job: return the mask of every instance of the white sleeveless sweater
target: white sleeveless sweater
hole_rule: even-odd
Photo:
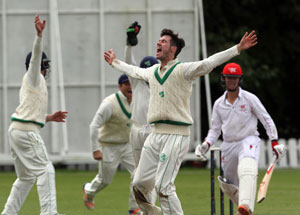
[[[33,89],[28,82],[27,72],[23,78],[22,84],[19,95],[20,103],[15,112],[12,116],[11,119],[12,121],[16,121],[28,123],[33,123],[43,127],[45,124],[47,110],[48,98],[48,94],[47,89],[46,82],[44,78],[41,78],[40,87],[39,89]]]
[[[148,118],[149,123],[154,123],[156,131],[160,127],[162,127],[157,124],[166,124],[170,126],[173,131],[178,125],[181,131],[183,127],[189,130],[188,126],[193,124],[193,122],[190,111],[190,97],[192,93],[192,83],[185,80],[181,71],[181,67],[180,62],[175,62],[169,69],[162,74],[160,70],[159,64],[153,73],[155,74],[150,77],[149,82],[151,84],[150,91],[150,100],[149,105]],[[171,131],[166,131],[166,133],[174,133]]]
[[[131,126],[130,121],[131,115],[130,111],[130,107],[126,99],[121,96],[117,93],[109,96],[104,99],[105,102],[105,100],[112,104],[112,113],[111,117],[103,126],[99,128],[99,136],[98,134],[100,144],[124,144],[129,142],[129,135]]]

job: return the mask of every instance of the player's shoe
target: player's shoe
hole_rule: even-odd
[[[93,198],[89,197],[88,196],[85,191],[85,188],[86,182],[83,186],[83,195],[84,193],[83,200],[84,204],[88,209],[93,210],[95,208],[95,204]]]
[[[130,210],[129,209],[129,213],[128,211],[129,215],[143,215],[143,213],[140,209],[136,208],[138,209]]]
[[[241,205],[237,207],[239,208],[238,209],[239,215],[252,215],[252,213],[248,205]]]

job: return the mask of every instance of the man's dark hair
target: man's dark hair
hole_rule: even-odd
[[[176,46],[177,48],[177,50],[176,50],[174,58],[176,58],[179,53],[180,53],[182,49],[185,45],[185,41],[181,38],[178,37],[178,34],[175,34],[172,30],[168,29],[163,29],[160,36],[163,37],[161,36],[167,35],[171,37],[171,42],[170,40],[171,46]]]

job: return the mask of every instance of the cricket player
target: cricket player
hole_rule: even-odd
[[[119,87],[119,91],[105,98],[100,105],[90,125],[90,139],[93,151],[93,158],[99,161],[98,173],[94,179],[89,183],[84,183],[83,190],[84,196],[83,200],[86,207],[91,210],[95,207],[94,199],[97,193],[109,185],[113,179],[114,176],[120,163],[122,163],[129,172],[132,180],[135,168],[135,163],[132,152],[132,148],[129,142],[129,134],[131,126],[130,120],[131,116],[131,110],[130,105],[132,97],[132,91],[127,75],[121,75],[118,81]],[[130,185],[129,214],[141,214],[140,210],[139,210],[132,191],[132,182]]]
[[[8,131],[9,141],[17,178],[14,183],[4,209],[1,215],[17,215],[19,212],[30,190],[37,180],[37,189],[41,208],[40,215],[57,215],[56,191],[55,184],[55,171],[52,163],[49,159],[45,145],[40,133],[40,129],[44,126],[46,122],[54,121],[59,122],[64,122],[68,112],[57,111],[56,113],[47,115],[47,110],[48,96],[45,78],[49,72],[50,66],[46,55],[42,50],[42,35],[46,24],[45,20],[41,21],[38,14],[35,17],[35,27],[37,34],[34,41],[32,53],[28,54],[26,60],[26,72],[23,79],[19,95],[20,102],[16,110],[11,117],[12,121]]]
[[[262,123],[270,140],[272,141],[272,149],[279,161],[286,151],[286,147],[282,144],[278,144],[278,136],[276,127],[272,119],[258,98],[253,94],[241,88],[240,85],[243,75],[241,67],[235,63],[227,63],[222,72],[222,81],[226,88],[225,93],[214,103],[211,128],[204,142],[196,147],[195,154],[202,157],[218,139],[222,131],[223,141],[220,147],[222,154],[221,158],[225,179],[220,176],[218,178],[222,189],[238,206],[238,215],[248,215],[253,214],[256,192],[258,169],[258,163],[260,148],[260,141],[259,134],[257,130],[257,126],[258,120]]]
[[[132,125],[130,133],[130,143],[131,143],[136,166],[138,166],[142,149],[144,145],[146,139],[153,130],[153,125],[147,123],[147,115],[148,111],[149,101],[150,94],[149,85],[146,81],[130,77],[129,78],[133,93],[132,98],[132,115],[131,117]],[[127,45],[125,48],[125,62],[131,65],[137,65],[132,51],[133,47],[138,44],[137,36],[141,28],[137,21],[130,25],[126,31],[127,33]],[[140,63],[140,68],[147,68],[159,63],[157,59],[152,56],[145,56]],[[153,191],[148,193],[148,199],[150,199],[152,204],[155,204],[157,196],[154,188]]]
[[[257,38],[253,30],[250,34],[245,33],[240,42],[240,43],[226,50],[201,61],[186,63],[182,63],[178,60],[177,56],[185,45],[184,39],[180,38],[171,29],[163,29],[156,47],[156,57],[161,63],[146,69],[130,65],[118,60],[112,49],[104,53],[105,60],[115,69],[132,77],[144,80],[149,83],[150,91],[149,112],[148,110],[147,121],[154,124],[154,130],[148,137],[143,148],[139,164],[133,181],[135,197],[141,209],[148,212],[146,214],[160,214],[162,209],[163,215],[182,215],[183,212],[180,201],[177,196],[174,182],[183,159],[189,148],[190,136],[190,126],[193,122],[190,111],[190,97],[192,93],[192,85],[194,80],[199,77],[209,73],[217,66],[240,54],[240,52],[257,44]],[[155,187],[161,205],[161,209],[151,204],[149,199],[146,198],[147,194]]]

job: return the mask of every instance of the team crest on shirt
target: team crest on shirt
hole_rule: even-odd
[[[165,94],[164,96],[164,91],[160,91],[162,92],[159,92],[160,97],[164,98]]]
[[[162,153],[161,155],[160,153],[160,162],[164,162],[166,159],[166,154]]]
[[[243,112],[247,110],[246,104],[242,104],[241,106],[240,104],[240,111],[244,111]]]

